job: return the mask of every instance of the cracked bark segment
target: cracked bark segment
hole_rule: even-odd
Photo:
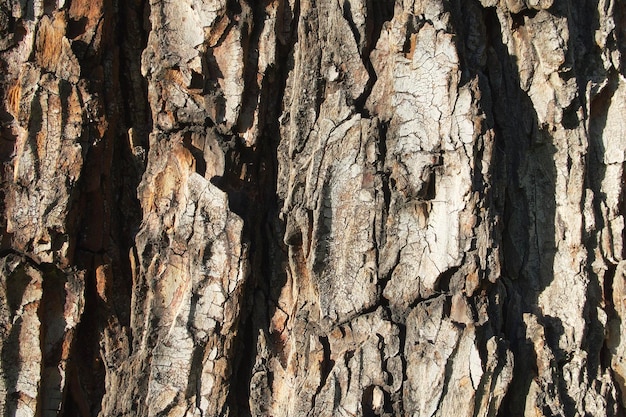
[[[104,383],[97,380],[103,375],[101,357],[118,353],[113,349],[100,351],[100,337],[105,328],[110,339],[121,340],[128,315],[126,305],[125,262],[119,251],[130,244],[121,237],[133,210],[133,191],[127,186],[135,180],[138,160],[124,152],[126,140],[120,133],[121,92],[119,86],[120,55],[113,29],[117,18],[111,4],[98,1],[88,2],[78,0],[71,2],[12,2],[10,24],[16,32],[11,47],[0,52],[0,67],[10,73],[0,82],[4,100],[1,112],[3,143],[1,157],[8,167],[3,177],[3,249],[28,259],[27,266],[41,274],[43,292],[38,311],[40,319],[30,331],[41,335],[37,345],[24,341],[23,348],[32,348],[33,360],[12,369],[6,380],[20,379],[31,365],[41,369],[37,377],[28,376],[37,387],[31,412],[46,416],[64,413],[97,413]],[[122,205],[129,216],[119,215],[118,205]],[[14,392],[14,399],[19,403],[20,393]],[[124,165],[132,168],[119,175]]]
[[[626,387],[624,383],[624,342],[622,336],[624,309],[624,232],[623,221],[624,211],[619,204],[623,204],[623,184],[619,184],[612,179],[624,175],[623,151],[624,147],[620,145],[623,141],[623,131],[621,118],[615,116],[618,109],[624,106],[624,93],[626,85],[621,77],[616,86],[614,82],[606,86],[607,89],[591,105],[602,114],[606,114],[606,123],[602,131],[606,136],[599,137],[598,125],[592,123],[591,136],[596,138],[597,174],[592,191],[587,188],[584,223],[587,230],[596,230],[597,247],[595,251],[596,257],[593,267],[597,272],[599,281],[603,283],[602,287],[611,298],[605,299],[606,305],[602,308],[598,308],[597,316],[604,328],[607,339],[606,345],[610,351],[610,358],[615,378],[615,384],[621,393],[621,404],[625,406],[624,395]],[[593,190],[598,190],[600,186],[606,191],[599,197]],[[589,205],[590,201],[595,201],[600,206],[594,210]],[[610,104],[604,100],[611,96]],[[610,314],[614,311],[615,315]]]
[[[294,224],[285,240],[300,242],[294,250],[304,250],[306,268],[319,299],[318,307],[321,311],[321,317],[336,321],[342,321],[373,305],[376,300],[375,236],[369,226],[375,222],[376,210],[381,198],[375,194],[374,189],[377,180],[375,168],[376,148],[370,122],[356,115],[333,126],[332,120],[321,120],[319,132],[312,132],[312,136],[318,136],[318,148],[306,163],[308,169],[299,173],[306,175],[303,186],[311,191],[306,192],[307,200],[301,203],[312,223],[303,223],[291,217],[286,221]],[[354,247],[353,256],[348,256],[341,248],[347,245]],[[293,235],[301,236],[296,241]],[[337,242],[336,246],[328,242]]]
[[[512,378],[513,368],[513,355],[504,340],[470,324],[464,327],[446,314],[446,309],[450,308],[454,309],[454,301],[443,295],[419,304],[407,316],[407,336],[405,346],[405,352],[407,361],[406,380],[404,387],[404,403],[405,411],[413,415],[449,415],[455,413],[468,416],[477,415],[496,415]],[[463,402],[459,404],[458,398],[464,398]]]
[[[377,361],[382,360],[381,341],[385,337],[389,345],[394,345],[395,325],[388,321],[380,335],[371,339],[372,349],[365,353],[352,347],[352,331],[370,315],[360,316],[377,300],[374,244],[377,237],[362,226],[380,223],[376,208],[380,206],[383,195],[373,192],[380,180],[376,160],[380,151],[375,140],[379,122],[365,119],[342,107],[343,97],[339,94],[330,94],[322,104],[319,118],[305,148],[291,164],[289,183],[306,188],[305,193],[298,189],[289,190],[286,207],[293,207],[286,219],[285,243],[289,245],[290,266],[287,283],[278,301],[280,307],[272,319],[275,335],[280,338],[282,360],[269,361],[268,372],[273,375],[275,397],[267,400],[266,413],[305,413],[312,409],[320,413],[371,412],[374,408],[379,411],[392,409],[391,393],[397,396],[402,370],[399,356],[394,352],[383,358],[393,376],[387,379],[384,367],[378,368]],[[353,378],[359,378],[365,364],[372,368],[366,379],[370,382],[366,393],[356,388]],[[347,257],[326,244],[330,241],[341,242],[337,247],[353,246],[359,248],[352,257]],[[383,310],[379,310],[370,326],[378,327]],[[335,270],[328,269],[328,259],[337,259]],[[330,327],[347,320],[344,330]],[[336,208],[327,203],[341,202]],[[307,170],[295,168],[302,163]],[[316,146],[311,154],[309,144]],[[307,357],[315,360],[313,367]]]
[[[73,231],[67,221],[70,211],[76,184],[81,175],[85,146],[81,141],[83,121],[81,103],[84,99],[79,87],[49,74],[40,75],[36,68],[25,66],[22,78],[37,85],[32,91],[20,91],[19,109],[30,106],[30,111],[24,115],[21,110],[16,116],[23,121],[16,144],[16,156],[13,167],[13,186],[7,203],[7,232],[12,233],[16,246],[25,251],[32,251],[33,255],[46,262],[59,261],[68,263],[71,258],[69,239],[62,237]],[[34,223],[29,219],[38,219]],[[31,185],[37,185],[31,190]]]
[[[64,11],[56,11],[50,19],[47,15],[43,16],[39,23],[35,46],[35,62],[45,70],[56,74],[58,78],[66,80],[72,83],[77,83],[80,73],[78,62],[71,48],[70,42],[66,37],[66,29],[67,23]]]
[[[626,343],[621,336],[623,329],[623,317],[626,312],[625,308],[626,292],[625,284],[626,282],[626,269],[625,271],[626,262],[622,261],[617,266],[613,280],[613,287],[612,289],[613,299],[608,301],[613,303],[617,316],[609,320],[607,324],[607,346],[610,350],[611,354],[611,364],[616,376],[616,385],[623,394],[626,389]],[[626,405],[622,396],[622,405]]]
[[[285,207],[295,212],[286,217],[287,228],[285,242],[297,246],[289,251],[302,251],[309,288],[317,294],[315,305],[322,320],[342,321],[372,306],[376,300],[375,233],[363,225],[373,225],[380,199],[373,191],[378,180],[375,165],[377,146],[374,140],[376,129],[375,123],[354,114],[349,105],[362,94],[369,75],[359,58],[358,49],[347,22],[339,12],[336,3],[330,1],[327,8],[319,9],[306,2],[301,5],[298,33],[302,35],[294,52],[294,68],[288,78],[284,102],[288,111],[283,115],[282,128],[288,139],[280,144],[279,179],[279,193],[286,197]],[[328,33],[326,41],[311,36],[307,28],[312,26],[319,27],[320,33]],[[344,251],[335,249],[346,245],[357,247],[353,255],[346,257]],[[305,138],[300,133],[301,129],[293,130],[294,123],[311,128]],[[295,279],[305,271],[291,271]],[[336,264],[328,269],[329,259],[336,259]],[[312,97],[309,91],[318,91],[320,96]],[[352,289],[360,287],[364,290],[357,292]],[[328,245],[335,240],[339,245]],[[325,41],[329,48],[322,47]],[[343,277],[354,277],[347,281]],[[345,42],[337,43],[342,38]]]
[[[532,17],[523,16],[524,23],[511,33],[511,37],[508,43],[510,53],[518,58],[521,89],[528,92],[539,122],[553,125],[562,123],[563,112],[572,102],[576,95],[576,84],[571,78],[566,76],[571,64],[566,58],[568,52],[569,32],[566,18],[559,18],[545,11],[540,11]],[[512,16],[501,14],[502,18],[507,18],[507,25],[512,23]]]
[[[316,414],[329,416],[345,414],[363,415],[374,412],[382,414],[392,412],[391,395],[398,392],[398,384],[393,382],[402,379],[401,369],[390,364],[398,357],[400,343],[398,327],[386,317],[383,309],[379,308],[374,313],[362,315],[349,323],[335,328],[325,339],[327,354],[330,360],[330,369],[326,368],[322,375],[324,379],[312,405],[312,409]]]
[[[446,368],[448,363],[453,361],[457,350],[461,331],[451,322],[444,317],[444,297],[439,297],[429,301],[419,304],[407,318],[407,336],[406,343],[407,367],[406,371],[407,379],[404,388],[404,395],[405,407],[408,412],[419,415],[434,415],[440,407],[441,399],[445,394],[450,382],[451,372]]]
[[[218,0],[209,0],[197,2],[190,1],[176,2],[165,2],[155,1],[150,3],[150,20],[152,28],[143,58],[143,74],[158,77],[163,75],[163,71],[176,66],[183,67],[188,67],[202,73],[200,55],[198,49],[205,41],[205,31],[210,29],[226,10],[226,2]]]
[[[19,414],[29,416],[34,416],[37,410],[37,402],[39,395],[39,384],[41,380],[41,361],[42,363],[40,320],[38,311],[43,293],[41,273],[28,265],[24,265],[19,258],[8,257],[3,259],[2,288],[2,327],[4,336],[2,342],[2,399],[1,408],[4,413]]]
[[[70,363],[70,356],[75,340],[74,335],[84,309],[84,286],[83,275],[74,271],[61,271],[48,264],[39,266],[24,258],[13,254],[2,258],[1,290],[2,294],[2,328],[7,337],[3,339],[1,347],[2,355],[1,390],[3,397],[0,407],[5,413],[17,415],[32,416],[38,415],[49,416],[57,415],[63,407],[63,402],[75,372]]]
[[[118,361],[119,369],[107,371],[107,378],[115,388],[107,392],[103,400],[103,413],[154,415],[163,414],[217,415],[228,410],[227,399],[234,358],[234,341],[237,336],[243,288],[247,273],[247,250],[242,237],[243,221],[230,211],[227,195],[210,182],[230,173],[226,153],[229,146],[214,129],[204,129],[205,123],[212,118],[222,131],[232,128],[241,106],[244,44],[250,16],[238,14],[224,3],[154,3],[150,9],[153,28],[143,58],[142,69],[148,80],[148,94],[156,130],[150,135],[150,150],[143,180],[138,189],[143,212],[143,223],[136,237],[132,260],[135,265],[130,325],[132,345]],[[140,382],[120,397],[115,394],[136,379]],[[169,26],[169,21],[196,22],[192,25]],[[224,105],[209,99],[218,95],[227,97]],[[222,61],[236,49],[240,59]],[[211,29],[213,24],[223,24],[219,34]],[[165,44],[172,52],[163,57]]]
[[[405,315],[410,305],[450,286],[445,277],[461,267],[472,277],[490,270],[489,281],[497,280],[499,267],[497,246],[490,243],[492,231],[480,235],[476,225],[497,222],[491,207],[477,208],[479,195],[487,195],[491,188],[489,167],[494,133],[487,131],[480,96],[480,78],[459,88],[460,74],[457,53],[451,36],[442,30],[438,31],[430,22],[420,23],[403,16],[383,31],[377,48],[372,55],[372,62],[382,70],[368,103],[372,111],[378,111],[373,98],[381,94],[388,98],[390,107],[398,110],[392,114],[386,114],[390,119],[386,137],[385,169],[389,174],[390,199],[389,212],[385,226],[387,231],[381,253],[381,275],[390,277],[383,294],[400,316]],[[472,272],[467,253],[476,244],[479,248],[476,254],[480,259],[478,271]],[[483,176],[485,182],[479,187],[474,187],[470,178],[477,174]],[[394,64],[383,67],[383,61],[393,52]],[[473,284],[468,282],[467,289],[471,295]],[[418,25],[417,32],[412,32],[414,25]],[[402,38],[408,41],[403,47]]]
[[[203,66],[207,67],[207,60],[203,52],[209,28],[226,12],[226,1],[204,1],[197,4],[191,1],[183,2],[154,2],[150,8],[150,20],[153,28],[150,32],[147,45],[142,57],[142,73],[148,80],[148,90],[152,113],[152,117],[158,128],[164,131],[174,130],[181,124],[203,124],[206,117],[212,116],[214,123],[223,123],[223,104],[217,103],[212,107],[207,100],[209,91],[205,91],[205,83]],[[223,72],[227,72],[227,79],[232,80],[233,73],[218,69],[218,73],[206,78],[224,78]],[[237,100],[237,90],[225,93],[231,95],[233,100]],[[240,60],[234,60],[232,65],[241,68]],[[232,39],[235,44],[238,39]]]
[[[193,415],[217,415],[224,410],[233,358],[233,341],[237,334],[237,325],[241,307],[242,288],[247,274],[247,250],[241,239],[243,223],[239,217],[229,212],[226,194],[194,171],[192,155],[178,139],[156,141],[150,152],[146,174],[140,190],[144,214],[143,225],[136,238],[137,267],[134,285],[131,325],[133,343],[131,353],[119,375],[111,377],[120,385],[113,393],[136,378],[141,382],[126,401],[114,396],[104,399],[106,413],[118,412],[129,413],[134,406],[143,416],[170,412],[173,416],[187,409]]]
[[[76,247],[81,245],[76,228],[82,220],[81,205],[81,181],[94,181],[86,178],[83,162],[99,152],[91,149],[111,148],[116,124],[115,111],[107,112],[104,101],[114,102],[114,96],[102,90],[103,75],[112,73],[95,64],[83,65],[85,56],[77,53],[81,41],[76,39],[72,26],[77,15],[61,8],[37,4],[29,11],[13,9],[15,24],[21,24],[26,32],[20,42],[3,54],[2,59],[13,71],[15,77],[7,88],[7,111],[11,134],[15,140],[14,154],[10,157],[12,164],[10,183],[6,192],[6,231],[13,242],[13,247],[42,262],[53,262],[64,268],[73,264]],[[92,15],[96,12],[89,14],[91,21],[85,22],[85,28],[99,35],[98,41],[92,41],[92,52],[105,47],[106,43],[102,35],[104,25]],[[92,11],[97,10],[101,19],[104,13],[102,5],[93,5]],[[81,2],[74,2],[74,9],[80,8]],[[86,184],[87,191],[93,191],[92,184]],[[105,139],[108,145],[97,144]]]
[[[610,96],[610,103],[603,102],[603,98],[599,99],[598,108],[605,114],[606,124],[602,129],[602,137],[596,136],[597,140],[598,152],[597,156],[601,169],[596,181],[600,181],[599,186],[603,189],[604,195],[601,202],[602,222],[603,226],[600,237],[600,244],[604,255],[610,263],[615,264],[624,258],[624,245],[623,241],[624,231],[624,212],[620,205],[623,200],[623,189],[615,179],[624,177],[624,162],[626,158],[626,140],[623,133],[626,129],[623,119],[617,115],[623,112],[626,105],[626,80],[620,76],[618,80],[605,87],[607,89],[604,93]],[[600,134],[595,125],[591,134],[595,136]]]
[[[87,147],[83,140],[84,113],[83,104],[90,100],[90,94],[78,82],[80,67],[66,36],[66,19],[63,11],[57,11],[51,16],[44,15],[38,23],[34,44],[34,63],[18,60],[16,70],[18,76],[8,90],[8,111],[15,120],[12,129],[16,137],[11,180],[14,185],[8,190],[6,215],[7,223],[6,231],[11,234],[16,247],[46,262],[61,262],[67,266],[71,261],[72,255],[68,235],[73,233],[70,213]],[[12,50],[7,52],[8,58],[29,43],[26,38]],[[27,31],[32,29],[28,24]]]
[[[297,28],[298,42],[294,45],[293,58],[293,67],[288,78],[282,105],[286,110],[281,116],[281,126],[287,140],[281,143],[281,152],[286,152],[289,158],[293,158],[296,154],[310,152],[305,149],[311,132],[322,111],[322,107],[327,96],[334,97],[330,105],[340,106],[333,111],[327,106],[327,112],[343,114],[364,91],[369,76],[364,66],[348,23],[342,16],[338,3],[333,1],[326,1],[319,5],[309,1],[305,1],[300,4],[300,14]],[[332,120],[340,121],[333,115]]]
[[[336,327],[327,333],[312,325],[305,324],[304,315],[296,317],[293,335],[287,340],[294,348],[285,366],[270,362],[269,370],[274,376],[271,388],[276,395],[269,399],[263,414],[273,415],[279,413],[300,414],[312,411],[320,415],[364,414],[373,412],[389,414],[393,412],[394,403],[391,398],[398,396],[402,380],[399,328],[390,320],[382,307],[376,311],[358,316],[352,320]]]
[[[523,191],[522,198],[527,208],[518,207],[510,211],[516,218],[509,228],[525,217],[531,228],[527,231],[530,245],[523,250],[524,261],[519,266],[524,281],[516,281],[513,292],[524,296],[522,303],[532,312],[523,314],[523,334],[528,343],[514,343],[512,348],[517,356],[533,354],[541,368],[530,376],[523,377],[517,364],[511,392],[517,391],[521,380],[531,384],[524,404],[512,402],[506,405],[530,413],[568,413],[583,409],[592,414],[616,413],[616,387],[607,377],[598,352],[607,325],[604,307],[590,307],[590,300],[598,300],[607,276],[596,269],[604,255],[584,249],[585,229],[593,235],[594,216],[585,206],[597,188],[596,163],[584,155],[593,155],[597,150],[593,133],[585,130],[581,116],[583,100],[580,89],[567,73],[581,68],[578,55],[570,49],[572,35],[576,36],[575,15],[557,15],[541,10],[517,16],[499,10],[503,41],[511,55],[517,57],[518,84],[526,101],[533,104],[520,113],[528,143],[518,147],[522,163],[513,169]],[[589,183],[592,189],[587,188],[582,173],[586,170],[594,180]],[[591,384],[584,383],[592,374],[597,380]],[[528,34],[540,31],[543,36],[530,38]],[[600,105],[600,113],[608,108]]]

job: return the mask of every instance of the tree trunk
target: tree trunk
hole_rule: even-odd
[[[3,162],[0,267],[0,415],[9,417],[166,416],[625,416],[626,406],[626,267],[624,241],[626,134],[626,3],[616,0],[126,0],[0,0],[0,158]]]

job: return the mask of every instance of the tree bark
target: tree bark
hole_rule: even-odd
[[[614,0],[149,0],[0,0],[0,158],[3,162],[0,258],[0,412],[2,416],[422,416],[625,416],[626,405],[626,267],[624,242],[626,125],[626,3]]]

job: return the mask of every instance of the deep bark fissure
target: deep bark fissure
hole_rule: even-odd
[[[506,125],[498,127],[505,139],[504,148],[508,165],[507,174],[512,175],[503,179],[506,183],[507,201],[512,202],[504,207],[503,219],[509,219],[509,224],[505,226],[505,234],[512,229],[512,222],[521,222],[522,229],[526,223],[531,222],[535,236],[535,242],[528,247],[522,259],[514,259],[519,256],[505,246],[503,264],[519,265],[519,276],[513,275],[512,279],[505,276],[505,282],[514,294],[521,294],[522,305],[518,307],[514,298],[505,299],[503,309],[508,312],[505,319],[505,326],[512,330],[524,324],[523,313],[536,313],[539,303],[538,294],[550,284],[546,279],[553,267],[553,256],[550,252],[556,247],[554,241],[538,240],[543,236],[554,236],[554,219],[555,213],[553,208],[544,206],[541,213],[546,221],[540,225],[536,222],[539,211],[537,205],[543,198],[538,193],[537,183],[550,188],[538,191],[545,196],[555,195],[553,185],[556,180],[556,169],[550,165],[552,161],[543,159],[543,167],[527,168],[531,177],[530,189],[524,192],[522,180],[517,174],[522,167],[529,163],[524,160],[553,154],[550,136],[539,124],[530,99],[519,87],[521,81],[517,76],[517,59],[508,54],[506,47],[500,39],[498,18],[493,11],[486,19],[493,32],[487,34],[490,41],[507,71],[503,72],[505,89],[509,95],[517,98],[522,104],[517,106],[518,111],[508,115],[506,110],[516,107],[499,105],[498,97],[494,101],[495,105],[493,109],[495,124],[498,125],[505,120],[519,126],[527,125],[530,117],[530,132],[519,134]],[[525,405],[523,402],[529,391],[532,375],[523,364],[531,353],[527,340],[510,339],[515,357],[515,364],[511,388],[504,399],[499,415],[523,414]],[[563,326],[551,325],[544,328],[552,349],[563,333]],[[512,14],[513,30],[518,29],[524,23],[524,18],[536,16],[536,11],[530,11],[518,14]],[[512,256],[514,261],[508,263],[506,259]],[[548,318],[540,316],[542,322]],[[523,202],[520,206],[513,201]]]
[[[267,108],[266,118],[260,125],[260,144],[254,149],[246,149],[240,154],[249,153],[254,167],[249,178],[250,186],[244,194],[248,201],[239,205],[233,206],[233,192],[222,180],[216,182],[228,193],[230,208],[244,219],[244,238],[250,242],[250,260],[252,267],[251,278],[247,286],[243,309],[245,313],[241,319],[240,336],[235,342],[238,350],[234,360],[234,368],[231,393],[228,402],[238,415],[252,415],[249,402],[240,400],[250,398],[250,385],[256,357],[259,353],[257,347],[259,331],[266,332],[269,327],[268,313],[271,314],[273,301],[272,292],[283,285],[272,277],[274,270],[273,262],[279,262],[269,255],[282,253],[281,245],[273,234],[273,230],[284,231],[283,223],[279,218],[279,204],[276,193],[278,162],[277,151],[279,134],[278,115],[279,105],[282,101],[288,74],[290,69],[288,57],[296,40],[297,29],[293,28],[288,44],[283,46],[277,45],[278,65],[268,70],[263,79],[268,85],[256,86],[256,65],[258,61],[258,47],[249,47],[246,60],[250,59],[247,66],[246,88],[251,88],[254,95],[266,92],[259,104],[259,111]],[[261,24],[265,12],[261,3],[252,6],[254,26],[250,40],[252,45],[258,45],[263,28]],[[256,295],[259,291],[264,295],[260,298]],[[239,201],[243,197],[237,196],[234,201]],[[297,6],[294,19],[298,18]],[[241,125],[237,128],[242,129],[247,126]],[[226,166],[226,173],[231,170]]]

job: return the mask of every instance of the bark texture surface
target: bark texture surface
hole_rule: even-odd
[[[0,0],[0,159],[2,163],[0,245],[0,414],[4,417],[166,416],[625,416],[626,405],[626,266],[624,241],[626,134],[626,3],[611,0]]]

